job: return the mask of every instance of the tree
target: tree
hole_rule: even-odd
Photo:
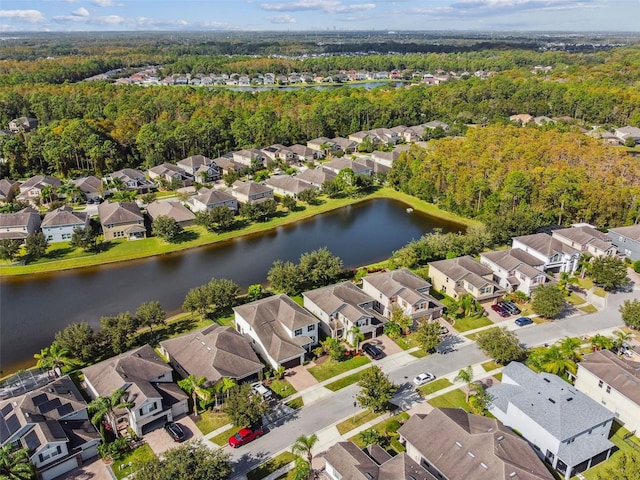
[[[437,322],[430,322],[426,320],[422,320],[418,325],[417,332],[417,341],[425,352],[430,353],[435,352],[437,346],[440,342],[440,324]]]
[[[159,301],[149,301],[151,302],[146,302],[140,305],[136,311],[135,315],[140,326],[149,327],[151,332],[152,332],[154,325],[160,325],[165,323],[166,317],[166,313]]]
[[[196,212],[196,223],[205,227],[209,232],[221,232],[230,229],[235,220],[234,211],[227,207],[223,206],[217,206],[202,212]]]
[[[399,324],[392,320],[389,320],[384,327],[384,333],[390,337],[390,338],[395,339],[399,338],[402,334],[403,329]]]
[[[145,463],[133,475],[133,480],[173,480],[178,479],[201,480],[220,480],[228,478],[233,472],[229,454],[220,449],[212,449],[206,446],[201,441],[183,444],[166,452],[160,458],[156,457]]]
[[[100,319],[101,329],[101,333],[108,343],[113,353],[118,354],[123,353],[134,345],[136,340],[135,334],[138,327],[136,319],[128,312],[124,312],[114,316],[105,316]]]
[[[306,190],[301,191],[297,196],[298,200],[305,202],[309,205],[313,205],[317,203],[319,194],[319,190],[311,188]]]
[[[201,286],[190,289],[187,293],[182,308],[187,311],[200,314],[204,318],[208,310],[211,303],[211,296],[207,286]]]
[[[561,376],[568,372],[575,374],[577,370],[577,365],[572,359],[568,358],[558,345],[552,345],[541,352],[540,365],[543,371]]]
[[[294,468],[292,472],[293,476],[292,480],[309,480],[311,473],[311,465],[307,461],[300,457],[295,457],[295,463]]]
[[[640,300],[635,299],[633,300],[625,300],[622,306],[620,306],[619,310],[622,316],[623,322],[628,326],[635,329],[640,329]]]
[[[342,343],[336,339],[331,337],[328,337],[321,343],[324,349],[329,355],[331,359],[338,362],[344,359],[346,349]]]
[[[87,408],[92,424],[99,430],[103,443],[107,443],[105,421],[107,422],[115,436],[117,437],[117,431],[115,417],[114,413],[116,409],[131,408],[134,404],[125,398],[126,392],[122,389],[116,389],[107,397],[99,396],[90,402]]]
[[[618,458],[615,463],[611,462],[607,462],[608,467],[602,474],[598,474],[597,480],[637,480],[640,476],[640,454],[634,451],[624,451]]]
[[[560,349],[563,355],[567,358],[574,362],[578,362],[582,360],[582,356],[580,350],[582,344],[581,340],[574,337],[565,337],[560,343]]]
[[[474,395],[470,397],[467,401],[473,412],[474,413],[480,415],[484,415],[489,405],[493,399],[493,396],[486,391],[481,383],[475,383],[470,385],[470,388],[474,391]]]
[[[291,262],[283,262],[280,260],[276,260],[273,264],[267,275],[268,280],[271,284],[271,288],[277,291],[281,291],[289,295],[295,295],[301,292],[303,284],[303,277],[298,266]]]
[[[414,321],[413,318],[406,314],[405,312],[398,304],[394,303],[391,308],[390,322],[397,323],[395,324],[399,325],[403,333],[408,334],[409,329],[413,326]]]
[[[398,388],[378,366],[373,366],[364,371],[358,383],[360,391],[356,396],[357,401],[362,407],[370,409],[376,412],[381,412],[387,409],[390,400]]]
[[[612,291],[628,283],[627,272],[627,268],[625,262],[620,258],[612,256],[604,256],[593,259],[588,268],[589,274],[595,284],[600,286],[607,291]]]
[[[594,351],[605,350],[613,348],[614,344],[614,340],[605,336],[600,334],[596,334],[589,339],[589,343]]]
[[[50,347],[43,348],[39,354],[35,354],[34,357],[37,361],[37,368],[48,369],[53,370],[56,376],[60,376],[62,367],[73,364],[69,351],[54,342]]]
[[[29,448],[15,448],[13,444],[8,444],[0,448],[0,479],[13,480],[30,480],[35,478],[35,469],[29,458]]]
[[[20,250],[20,242],[15,240],[6,239],[2,239],[0,242],[0,259],[5,260],[12,260],[16,257]]]
[[[289,195],[285,195],[282,199],[282,205],[290,212],[294,211],[295,210],[297,206],[297,202],[295,198]]]
[[[75,227],[71,238],[70,245],[75,248],[80,248],[86,252],[88,252],[96,250],[98,245],[98,235],[95,229],[90,225],[85,228]]]
[[[98,349],[97,338],[92,327],[87,322],[76,322],[69,325],[62,330],[56,333],[54,343],[58,345],[69,352],[72,357],[79,360],[85,364],[95,359]]]
[[[512,332],[504,328],[492,328],[478,333],[476,341],[480,349],[497,362],[504,365],[511,361],[519,360],[525,357],[527,351],[520,346],[517,336]]]
[[[250,383],[245,383],[235,388],[230,391],[224,407],[224,412],[228,415],[234,426],[239,427],[245,427],[255,423],[270,409],[262,396],[252,391]]]
[[[48,245],[46,238],[42,232],[39,232],[34,234],[27,237],[25,241],[25,250],[30,262],[38,259],[42,257],[45,253],[47,249]]]
[[[182,228],[174,218],[164,215],[160,215],[154,219],[152,225],[152,233],[167,242],[175,242],[183,230]]]
[[[348,334],[351,338],[351,342],[356,352],[359,351],[359,347],[361,342],[366,338],[357,325],[355,325],[349,329]]]
[[[261,284],[254,284],[249,286],[247,292],[247,296],[250,301],[254,301],[262,298],[264,294],[263,289]]]
[[[471,390],[471,385],[473,381],[473,373],[472,368],[470,365],[465,368],[460,370],[454,379],[454,381],[461,381],[465,383],[467,387],[466,396],[465,402],[469,402],[469,397]]]
[[[240,287],[233,281],[228,279],[216,279],[214,278],[208,283],[207,288],[209,292],[211,303],[215,305],[219,310],[224,310],[234,305],[235,302],[240,291]]]
[[[191,373],[188,377],[178,381],[178,386],[186,393],[191,396],[191,400],[193,404],[193,410],[195,415],[198,416],[198,400],[200,399],[206,402],[210,399],[211,395],[210,391],[203,387],[207,380],[204,376],[196,377]]]
[[[373,428],[369,428],[359,433],[361,439],[365,446],[374,445],[380,445],[382,442],[382,437],[377,430]]]
[[[552,319],[558,316],[562,310],[565,304],[565,298],[563,293],[554,284],[542,284],[535,288],[532,293],[533,298],[531,304],[532,309],[536,314],[546,318]]]
[[[297,438],[291,448],[291,450],[294,455],[298,455],[302,457],[306,457],[306,460],[311,466],[313,457],[312,450],[318,440],[318,436],[314,433],[309,436],[302,435]]]
[[[314,286],[324,286],[335,282],[339,278],[343,271],[343,262],[339,257],[335,256],[325,247],[306,253],[302,254],[300,258],[299,267],[301,274],[307,283]]]

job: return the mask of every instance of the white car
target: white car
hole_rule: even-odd
[[[253,391],[262,396],[263,398],[268,399],[270,398],[272,394],[271,390],[270,390],[260,383],[256,383],[252,385],[252,387]]]
[[[434,374],[428,373],[421,373],[413,379],[413,383],[417,386],[421,386],[432,381],[436,378]]]

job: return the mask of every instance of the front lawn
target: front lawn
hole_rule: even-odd
[[[605,473],[608,468],[616,464],[618,460],[623,453],[637,454],[640,449],[640,440],[636,437],[631,437],[631,441],[637,445],[637,449],[628,443],[624,441],[624,436],[630,432],[614,421],[611,431],[611,435],[609,440],[617,446],[618,450],[613,453],[607,461],[603,462],[584,472],[582,474],[586,480],[598,480],[598,478],[606,478]]]
[[[579,307],[578,308],[578,309],[587,314],[589,314],[594,313],[598,311],[596,307],[590,304],[587,304],[587,305]]]
[[[228,440],[231,436],[236,434],[240,429],[239,427],[232,427],[213,437],[210,440],[220,446],[224,446],[228,444]]]
[[[415,347],[421,347],[417,339],[417,333],[413,332],[406,336],[402,336],[393,340],[397,345],[404,350],[408,350]]]
[[[363,425],[364,424],[369,422],[382,415],[387,412],[374,412],[371,410],[365,410],[336,425],[336,427],[341,435]]]
[[[572,291],[570,295],[566,297],[566,301],[575,306],[585,304],[586,302],[587,301],[573,292]]]
[[[269,460],[251,471],[247,473],[247,480],[260,480],[264,478],[290,463],[296,459],[296,456],[290,452],[286,451]]]
[[[276,380],[271,381],[269,387],[280,399],[286,398],[296,393],[297,391],[288,381],[284,380]]]
[[[425,385],[421,386],[416,389],[422,397],[429,395],[437,391],[448,387],[453,385],[448,379],[444,378],[440,378],[433,381]]]
[[[344,377],[340,379],[325,386],[328,389],[335,392],[352,384],[357,383],[364,372],[364,370]]]
[[[206,435],[222,427],[231,423],[229,417],[225,413],[221,412],[216,412],[208,410],[200,413],[200,420],[196,421],[196,425],[203,435]]]
[[[407,412],[402,412],[388,419],[378,423],[371,427],[373,429],[379,433],[381,437],[392,436],[389,434],[395,434],[400,427],[410,416]],[[349,438],[348,440],[356,444],[361,449],[366,446],[359,433]],[[402,447],[400,443],[391,441],[391,446],[399,453],[405,450],[403,449],[398,450],[397,446]]]
[[[606,297],[607,293],[604,289],[600,287],[597,287],[593,289],[593,293],[598,296],[603,297],[603,298]]]
[[[493,360],[492,360],[482,364],[483,369],[487,372],[489,372],[496,369],[500,368],[504,365],[502,365]]]
[[[466,397],[465,393],[460,389],[456,389],[439,396],[432,399],[428,401],[430,405],[436,408],[461,408],[468,412],[471,412],[471,409],[465,399]]]
[[[308,371],[320,382],[353,369],[370,363],[369,358],[362,356],[358,356],[339,362],[329,359],[319,365],[309,368]]]
[[[494,324],[487,316],[481,316],[479,317],[465,317],[458,319],[456,319],[452,326],[459,332],[463,332]]]
[[[141,465],[154,459],[155,455],[149,445],[145,443],[131,452],[127,453],[124,457],[119,460],[114,462],[111,467],[113,472],[118,480],[122,479],[139,469]]]

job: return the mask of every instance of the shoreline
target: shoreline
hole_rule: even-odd
[[[188,231],[195,231],[199,234],[194,240],[178,243],[167,243],[156,237],[149,237],[143,240],[119,242],[114,248],[122,245],[120,255],[109,255],[108,251],[96,254],[86,253],[80,256],[25,265],[0,265],[0,280],[10,278],[41,274],[52,274],[69,271],[144,259],[167,254],[183,252],[249,235],[258,234],[303,220],[347,206],[379,198],[386,198],[399,201],[419,212],[430,216],[466,227],[480,223],[474,220],[455,215],[440,209],[434,205],[387,187],[383,187],[363,197],[355,198],[327,199],[322,204],[314,206],[305,205],[304,210],[289,212],[283,217],[276,216],[267,222],[252,224],[240,230],[234,230],[220,234],[209,233],[202,227],[188,227]],[[61,243],[55,245],[64,248],[69,244]]]

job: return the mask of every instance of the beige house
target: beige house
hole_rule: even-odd
[[[237,200],[240,203],[257,203],[274,198],[273,194],[274,192],[272,188],[252,181],[244,181],[238,180],[233,184],[233,188],[229,191]]]
[[[112,203],[108,201],[98,205],[98,213],[102,227],[105,241],[124,239],[132,240],[146,237],[146,229],[144,225],[144,218],[138,206],[135,202],[118,202]]]
[[[578,224],[570,228],[555,230],[552,233],[552,237],[569,246],[581,252],[597,257],[617,255],[617,249],[613,244],[607,234],[599,231],[592,226],[587,224]]]
[[[38,232],[41,224],[41,218],[39,213],[31,207],[28,207],[15,213],[6,213],[0,214],[0,240],[18,240],[23,241],[29,236]]]
[[[438,261],[429,263],[429,274],[434,288],[457,300],[464,294],[471,294],[476,300],[481,302],[495,298],[505,293],[499,285],[493,281],[493,271],[486,266],[479,263],[469,256],[465,256],[456,258]]]
[[[297,197],[298,194],[306,190],[312,189],[317,190],[317,187],[298,178],[287,175],[277,175],[269,178],[265,181],[265,185],[273,189],[273,193],[283,196]]]
[[[154,201],[147,206],[147,214],[152,221],[161,216],[166,216],[175,220],[180,226],[184,227],[192,225],[195,223],[195,214],[192,212],[181,203],[177,201]]]

